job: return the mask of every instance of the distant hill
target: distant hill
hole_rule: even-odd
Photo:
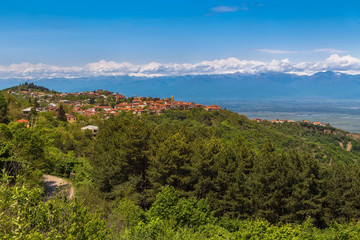
[[[310,76],[300,76],[292,74],[278,73],[264,73],[251,75],[237,74],[211,75],[198,75],[159,77],[150,78],[142,77],[123,76],[95,77],[72,79],[41,79],[33,80],[34,83],[59,91],[66,92],[81,91],[99,89],[106,89],[115,92],[119,92],[127,96],[131,96],[136,93],[139,96],[151,96],[168,97],[172,95],[179,99],[185,99],[204,103],[225,100],[258,99],[278,99],[282,98],[293,99],[309,98],[320,99],[360,99],[360,75],[350,75],[328,71],[329,72],[320,72]],[[11,80],[0,80],[0,88],[6,87],[19,83],[19,79]]]
[[[19,86],[15,86],[8,88],[2,90],[5,91],[16,92],[25,91],[37,92],[50,93],[58,93],[57,91],[51,90],[46,87],[34,84],[35,83],[30,83],[26,82],[22,84],[17,85]]]

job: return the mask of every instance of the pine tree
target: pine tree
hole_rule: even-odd
[[[60,105],[57,118],[58,118],[58,120],[65,122],[67,121],[66,114],[62,104],[60,104]]]
[[[190,158],[192,153],[190,140],[186,134],[186,130],[184,133],[181,128],[180,131],[176,133],[172,136],[168,138],[158,146],[156,150],[155,157],[151,160],[149,165],[148,172],[149,180],[155,190],[160,189],[161,186],[167,185],[174,186],[178,191],[184,190],[188,187],[187,184],[190,174],[189,167]]]
[[[124,143],[128,140],[126,134],[131,127],[129,121],[116,118],[109,118],[105,123],[96,138],[94,145],[94,152],[93,156],[90,160],[93,169],[92,172],[94,183],[99,187],[101,191],[109,193],[113,190],[113,188],[127,181],[131,171],[127,157],[127,150]]]
[[[5,98],[4,97],[0,92],[0,123],[5,123],[5,124],[9,123],[8,110],[8,105]]]

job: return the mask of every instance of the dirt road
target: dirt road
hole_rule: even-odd
[[[45,191],[48,199],[53,196],[54,196],[59,193],[63,193],[67,195],[69,199],[72,199],[74,195],[74,190],[70,182],[67,181],[61,178],[55,176],[44,174],[43,173],[42,180],[45,185]]]

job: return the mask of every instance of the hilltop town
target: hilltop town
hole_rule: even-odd
[[[26,107],[22,109],[23,118],[27,118],[31,111],[42,112],[53,112],[56,114],[59,112],[60,106],[66,109],[66,118],[68,123],[75,123],[80,115],[89,117],[97,115],[101,118],[107,118],[111,115],[116,115],[122,112],[131,112],[138,116],[145,114],[156,115],[160,115],[167,110],[189,110],[195,108],[201,108],[207,111],[217,111],[221,110],[221,106],[215,105],[208,106],[192,102],[176,101],[174,97],[161,99],[157,97],[141,97],[135,96],[127,97],[119,93],[114,93],[110,91],[100,89],[92,91],[77,92],[69,93],[63,93],[50,90],[44,87],[37,86],[32,83],[27,83],[4,90],[7,94],[23,98],[27,100]],[[28,124],[32,124],[25,119],[21,119],[18,121]]]
[[[135,95],[128,98],[122,94],[100,89],[92,91],[65,93],[58,92],[47,88],[30,83],[25,82],[24,84],[3,90],[5,92],[16,97],[21,97],[27,100],[25,103],[26,107],[21,109],[22,114],[22,118],[17,121],[30,126],[31,122],[27,120],[31,111],[42,112],[52,112],[57,114],[61,105],[66,108],[66,122],[73,123],[77,122],[79,116],[88,117],[96,116],[102,118],[107,118],[111,115],[116,115],[122,112],[131,112],[139,117],[144,114],[155,115],[160,115],[167,110],[189,110],[195,108],[200,108],[206,111],[218,111],[222,109],[221,106],[213,105],[208,106],[192,102],[179,101],[175,101],[174,95],[173,97],[161,99],[157,97],[139,97]],[[251,119],[257,122],[270,122],[275,124],[288,123],[294,123],[295,121],[291,119],[281,119],[266,120],[257,118]],[[325,127],[327,125],[318,121],[312,122],[304,120],[301,122]],[[88,126],[84,128],[94,131],[94,126]]]

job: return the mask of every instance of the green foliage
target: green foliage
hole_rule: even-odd
[[[119,236],[124,232],[135,227],[144,220],[144,211],[137,205],[136,205],[134,201],[127,197],[123,198],[119,198],[114,201],[114,207],[109,215],[109,219],[111,234],[113,238],[117,238]]]
[[[23,99],[19,98],[20,97],[16,98],[15,96],[9,94],[9,95],[6,96],[6,100],[8,104],[8,115],[10,120],[14,120],[21,119],[23,114],[21,110],[21,106],[23,105]]]
[[[186,178],[190,173],[188,166],[190,162],[191,150],[190,146],[191,142],[186,133],[178,132],[168,138],[158,146],[155,156],[150,163],[148,172],[150,181],[156,190],[157,189],[162,186],[169,185],[176,187],[178,189],[184,189],[186,182]]]
[[[104,239],[109,234],[104,221],[100,219],[97,213],[90,213],[88,208],[82,206],[82,203],[75,200],[70,202],[61,197],[52,199],[46,202],[43,201],[43,189],[39,187],[35,187],[29,188],[26,184],[19,181],[13,186],[9,186],[9,180],[6,174],[1,181],[0,190],[0,226],[2,239]]]
[[[147,218],[149,222],[153,221],[157,219],[166,220],[175,227],[189,227],[196,228],[202,225],[215,222],[215,217],[214,217],[210,207],[207,203],[205,199],[198,201],[194,198],[180,198],[178,193],[175,188],[170,186],[165,186],[162,190],[156,197],[155,201],[147,213]]]
[[[64,108],[62,104],[60,104],[58,112],[58,117],[57,115],[58,120],[63,122],[67,122],[66,114]]]
[[[12,148],[13,147],[11,143],[12,134],[10,130],[6,124],[0,123],[0,160],[9,158],[11,156]]]
[[[28,91],[30,90],[34,92],[38,92],[53,93],[58,93],[58,92],[51,90],[45,87],[36,85],[37,84],[25,82],[24,84],[20,84],[19,86],[16,86],[9,88],[3,90],[8,91],[12,91],[16,92],[21,91]]]
[[[164,186],[162,190],[156,197],[156,199],[152,206],[148,212],[148,217],[151,219],[158,218],[165,219],[170,218],[170,217],[175,215],[176,211],[176,206],[179,200],[179,195],[175,188],[170,186]]]
[[[99,239],[106,236],[104,218],[112,239],[343,239],[354,239],[359,235],[360,203],[359,195],[360,169],[356,159],[360,159],[360,142],[347,133],[329,126],[323,127],[300,123],[273,124],[264,122],[257,123],[230,111],[205,111],[199,108],[187,111],[174,110],[166,111],[162,116],[146,115],[138,117],[131,113],[121,113],[104,120],[98,116],[90,117],[80,116],[77,124],[69,124],[56,118],[54,113],[38,113],[34,121],[34,127],[28,128],[19,123],[0,124],[0,166],[7,170],[0,175],[11,174],[15,178],[2,186],[0,221],[8,237],[29,238],[89,238],[99,231]],[[70,178],[77,190],[78,199],[70,202],[60,198],[43,203],[43,191],[38,184],[42,172]],[[96,137],[79,129],[86,124],[98,125],[100,130]],[[18,98],[7,96],[9,106],[19,108],[31,102],[20,103]],[[18,181],[22,173],[26,178],[26,183]],[[18,167],[19,171],[12,171],[10,165]],[[15,199],[27,199],[18,204]],[[349,142],[354,147],[346,149]],[[88,229],[86,222],[91,223]]]
[[[333,223],[329,228],[322,230],[315,228],[309,219],[300,224],[285,224],[271,225],[268,221],[261,219],[252,219],[244,220],[223,218],[219,219],[212,217],[211,211],[206,205],[206,201],[201,201],[197,204],[194,200],[183,198],[179,198],[173,187],[165,187],[157,196],[156,201],[147,213],[148,217],[147,221],[139,221],[138,224],[123,230],[119,236],[120,239],[335,239],[358,239],[360,232],[360,222],[347,224],[343,224]],[[165,200],[169,200],[172,204],[168,204]],[[205,208],[199,207],[199,205],[205,206]]]
[[[4,123],[5,124],[9,123],[8,109],[8,105],[7,102],[2,93],[0,93],[0,123]]]

